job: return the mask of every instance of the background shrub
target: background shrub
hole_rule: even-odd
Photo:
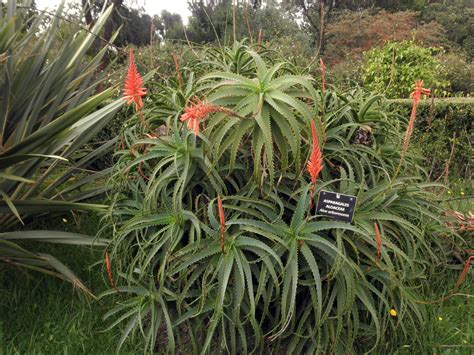
[[[412,89],[413,83],[419,80],[424,80],[425,87],[429,87],[433,89],[445,88],[446,84],[439,76],[440,66],[439,62],[433,57],[433,53],[438,49],[432,48],[425,48],[418,45],[412,41],[404,41],[402,42],[390,42],[382,47],[376,47],[365,53],[365,61],[363,71],[364,86],[368,90],[385,94],[388,98],[408,97]]]
[[[454,95],[452,96],[471,94],[474,90],[474,64],[466,56],[464,52],[460,51],[452,51],[440,55],[435,58],[440,62],[443,77],[448,84],[445,90],[449,92],[449,95]]]

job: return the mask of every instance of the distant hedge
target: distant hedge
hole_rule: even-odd
[[[473,147],[474,137],[473,129],[474,98],[444,98],[442,99],[427,99],[422,101],[417,110],[416,128],[413,141],[423,152],[426,159],[426,167],[434,179],[442,175],[451,152],[454,132],[455,134],[455,143],[453,156],[450,161],[449,176],[472,179],[472,164],[474,160],[474,151]],[[390,100],[391,107],[405,117],[409,117],[412,106],[411,98]]]

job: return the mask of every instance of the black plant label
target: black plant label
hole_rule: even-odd
[[[338,193],[331,192],[327,191],[320,191],[319,194],[316,210],[316,215],[323,215],[331,218],[337,220],[345,222],[351,223],[353,218],[354,213],[357,199],[355,196]]]

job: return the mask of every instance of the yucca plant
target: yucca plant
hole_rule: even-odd
[[[124,134],[124,145],[116,154],[117,161],[110,184],[114,193],[110,194],[111,206],[103,224],[102,235],[113,237],[111,257],[121,285],[103,295],[119,292],[128,297],[105,316],[113,326],[125,322],[123,338],[142,334],[150,351],[176,351],[177,338],[187,342],[194,352],[208,353],[214,351],[241,353],[269,351],[295,353],[335,352],[340,353],[381,349],[381,342],[393,333],[410,338],[409,329],[423,323],[422,297],[417,291],[432,266],[445,259],[439,244],[454,238],[442,223],[433,193],[438,185],[425,182],[416,150],[410,150],[401,161],[404,122],[386,110],[385,98],[357,91],[343,94],[331,89],[320,90],[311,77],[301,75],[285,62],[274,63],[245,46],[235,50],[242,65],[228,65],[228,58],[212,57],[217,63],[207,63],[210,72],[194,73],[192,64],[181,73],[185,90],[173,79],[155,85],[150,109],[149,132],[143,132],[143,125],[132,126]],[[343,223],[314,214],[318,192],[323,189],[357,196],[356,212],[352,223]],[[154,133],[157,124],[165,124],[168,134],[163,136]]]
[[[88,50],[97,37],[112,9],[106,9],[90,30],[83,30],[79,24],[59,47],[55,41],[61,24],[64,1],[60,4],[56,13],[50,20],[40,14],[31,19],[27,18],[27,3],[18,9],[16,0],[11,0],[0,5],[0,111],[0,262],[53,274],[83,287],[69,269],[52,256],[33,252],[31,247],[39,241],[46,242],[85,245],[92,245],[95,238],[78,234],[55,231],[12,231],[32,215],[77,210],[98,212],[104,210],[104,205],[82,202],[104,193],[105,188],[93,182],[106,177],[109,171],[87,172],[88,164],[114,146],[114,141],[108,142],[85,154],[79,151],[113,116],[123,103],[122,99],[111,102],[112,88],[98,93],[98,86],[102,81],[98,68],[106,47],[93,57],[88,59]],[[97,240],[95,245],[104,245],[104,240]]]

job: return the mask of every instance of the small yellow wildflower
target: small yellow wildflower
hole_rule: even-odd
[[[440,315],[438,318],[439,321],[442,321],[443,319]]]
[[[397,315],[397,311],[395,309],[391,309],[390,308],[389,313],[392,317],[396,317]]]
[[[452,194],[452,192],[450,191],[448,191],[448,194]]]
[[[65,223],[69,222],[68,221],[66,218],[62,218],[62,221]]]
[[[462,190],[460,194],[463,196],[464,196],[465,192],[464,194],[464,190],[463,192]]]

